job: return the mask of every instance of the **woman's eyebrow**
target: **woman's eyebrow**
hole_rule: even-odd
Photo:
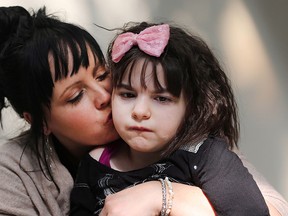
[[[79,85],[81,82],[82,81],[78,81],[74,83],[73,83],[65,88],[63,92],[61,94],[59,98],[63,97],[63,94],[64,96],[67,91],[75,86]]]

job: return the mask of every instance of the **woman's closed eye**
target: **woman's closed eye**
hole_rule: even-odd
[[[82,89],[81,91],[74,95],[73,96],[72,98],[67,101],[69,103],[73,105],[77,105],[75,104],[79,103],[83,96],[85,91],[85,89]]]

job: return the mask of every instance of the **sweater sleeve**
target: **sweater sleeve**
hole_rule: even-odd
[[[6,155],[1,153],[0,160],[0,215],[15,215],[28,216],[39,215],[34,206],[24,185],[19,174],[19,173],[24,172],[20,170],[19,164],[17,164]]]
[[[55,215],[60,216],[67,215],[70,208],[69,203],[69,196],[73,183],[73,179],[68,171],[60,162],[57,157],[53,157],[51,165],[53,172],[54,181],[52,181],[44,175],[40,168],[34,151],[23,141],[24,137],[20,138],[22,139],[13,140],[0,144],[0,215],[36,216],[41,215]]]
[[[281,194],[277,192],[273,186],[269,184],[266,180],[256,169],[250,162],[248,162],[244,155],[237,149],[236,148],[232,150],[239,156],[242,161],[244,165],[249,171],[252,175],[265,199],[267,201],[276,208],[281,215],[284,216],[288,215],[288,204]]]
[[[196,185],[200,187],[211,203],[218,215],[225,215],[242,216],[246,215],[253,216],[260,216],[270,215],[264,199],[257,185],[252,176],[244,166],[239,157],[233,152],[228,149],[228,145],[221,140],[214,138],[216,139],[211,139],[203,144],[197,153],[199,157],[198,156],[197,168],[195,169],[196,173]]]

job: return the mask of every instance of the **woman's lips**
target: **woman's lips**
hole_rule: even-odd
[[[108,114],[106,121],[105,125],[106,124],[110,124],[113,123],[112,114],[112,112],[109,113],[111,114]]]

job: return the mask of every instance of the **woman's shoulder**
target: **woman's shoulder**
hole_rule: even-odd
[[[13,170],[17,170],[17,172],[20,172],[24,170],[31,170],[38,169],[37,162],[36,163],[37,160],[35,152],[32,147],[32,140],[30,140],[28,135],[26,133],[15,138],[7,140],[4,142],[0,143],[0,168],[1,170],[6,169]]]
[[[22,154],[25,147],[25,142],[27,142],[27,137],[25,134],[24,136],[20,136],[16,138],[10,139],[3,139],[0,143],[0,160],[4,158],[2,157],[8,157],[17,158]]]
[[[33,141],[28,136],[24,135],[0,144],[0,191],[4,191],[8,192],[0,195],[0,212],[4,212],[10,215],[49,215],[53,212],[53,215],[62,215],[62,212],[68,212],[69,206],[69,196],[73,183],[72,178],[67,170],[54,158],[57,163],[53,167],[55,171],[53,174],[54,182],[50,180],[47,176],[43,175],[37,159],[37,155],[33,149]]]

